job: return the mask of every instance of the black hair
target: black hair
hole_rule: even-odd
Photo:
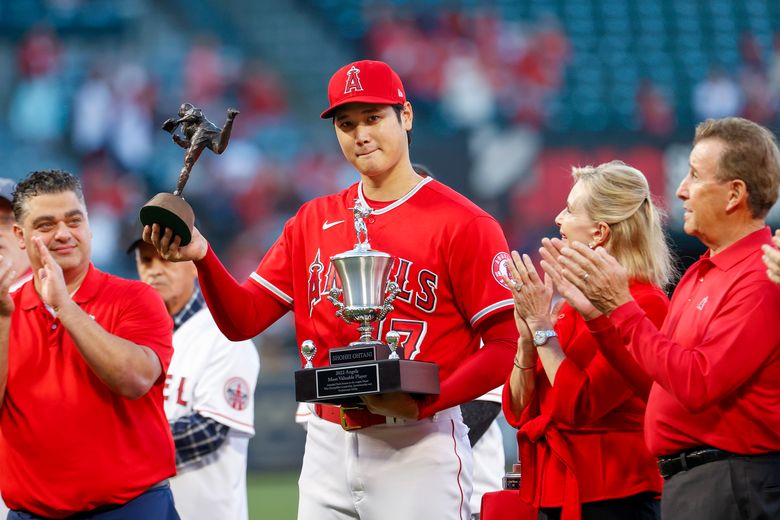
[[[28,176],[17,184],[13,194],[12,206],[15,218],[17,222],[21,223],[26,210],[25,206],[27,201],[30,199],[43,194],[56,194],[68,191],[74,192],[80,201],[84,204],[84,198],[81,184],[78,178],[66,171],[54,169],[31,172]]]
[[[395,104],[391,105],[395,112],[397,116],[398,122],[401,123],[402,121],[401,114],[405,105],[399,104]],[[412,131],[408,129],[407,134],[407,141],[409,146],[411,146],[412,138]]]

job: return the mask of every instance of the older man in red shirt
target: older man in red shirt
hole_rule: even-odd
[[[687,270],[675,290],[666,319],[660,331],[631,298],[624,268],[601,248],[591,252],[583,243],[561,248],[560,272],[580,290],[603,315],[588,322],[593,331],[611,322],[616,328],[624,345],[654,382],[648,399],[644,434],[650,451],[657,456],[663,478],[662,515],[665,520],[686,519],[780,518],[780,380],[780,328],[776,327],[780,301],[780,287],[768,280],[760,246],[771,243],[771,234],[763,219],[777,200],[780,183],[780,156],[774,136],[767,129],[739,117],[705,121],[697,127],[688,174],[678,187],[677,196],[684,202],[684,232],[700,239],[709,250]]]

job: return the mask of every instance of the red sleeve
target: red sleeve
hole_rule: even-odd
[[[249,280],[241,284],[236,281],[220,261],[209,245],[206,256],[196,263],[200,285],[207,304],[220,330],[233,342],[252,338],[264,330],[287,312],[289,308],[276,298]]]
[[[292,264],[295,237],[296,223],[305,221],[307,217],[301,216],[303,208],[297,214],[286,222],[283,231],[275,242],[263,257],[255,272],[250,275],[252,282],[273,295],[291,308],[293,304],[294,283],[296,279],[296,274]],[[299,234],[304,232],[299,230]]]
[[[628,399],[638,395],[645,398],[649,392],[651,381],[621,345],[616,331],[607,329],[601,332],[598,338],[584,331],[572,340],[572,344],[567,351],[576,345],[576,341],[596,341],[599,346],[589,363],[583,369],[576,365],[568,355],[558,370],[551,393],[551,416],[560,423],[576,427],[581,427],[596,422]],[[660,291],[648,291],[640,287],[634,294],[638,304],[643,306],[659,323],[663,321],[669,302]],[[617,363],[612,363],[601,350],[601,341],[606,341],[617,345],[623,354],[617,357]]]
[[[653,381],[650,377],[636,362],[631,354],[627,349],[610,319],[602,315],[595,319],[586,322],[598,345],[601,353],[641,398],[646,399]],[[652,322],[660,328],[666,316],[668,309],[668,298],[659,290],[654,291],[645,291],[634,294],[637,304],[645,311]]]
[[[696,413],[729,395],[751,378],[777,349],[778,337],[776,330],[777,310],[780,306],[780,291],[763,276],[763,280],[740,284],[711,321],[703,341],[698,345],[684,347],[663,334],[635,302],[628,302],[614,311],[610,317],[628,348],[638,363],[652,379],[672,395],[691,413]]]
[[[449,270],[454,281],[453,286],[454,298],[463,315],[467,317],[473,327],[477,326],[481,320],[502,308],[512,309],[513,305],[509,288],[504,285],[498,274],[510,258],[505,237],[499,225],[492,217],[486,215],[470,219],[452,238],[447,254],[449,259]]]
[[[156,383],[163,382],[173,354],[172,339],[173,323],[160,296],[151,286],[138,282],[133,282],[122,296],[121,300],[124,304],[120,317],[117,321],[118,325],[108,332],[113,335],[142,346],[150,348],[159,358],[163,372]]]
[[[516,350],[517,332],[511,310],[505,310],[492,315],[481,322],[477,327],[484,344],[481,349],[467,358],[446,380],[441,382],[441,391],[439,395],[423,399],[420,404],[420,418],[431,416],[437,412],[472,400],[499,386],[507,379],[512,367],[512,361]]]

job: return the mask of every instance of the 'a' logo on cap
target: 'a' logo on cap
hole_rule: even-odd
[[[355,91],[362,91],[364,90],[360,82],[359,74],[360,70],[353,65],[347,72],[346,84],[345,87],[344,94]]]

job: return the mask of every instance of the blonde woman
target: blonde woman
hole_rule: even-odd
[[[546,276],[542,279],[528,256],[512,252],[511,279],[516,321],[520,335],[514,367],[505,389],[503,406],[508,422],[519,429],[518,440],[522,468],[521,497],[539,509],[539,519],[580,518],[606,520],[614,518],[658,519],[661,480],[655,460],[647,450],[643,437],[644,402],[651,383],[627,353],[610,364],[602,354],[602,348],[622,348],[613,330],[590,331],[586,322],[600,313],[558,273],[556,246],[546,238],[541,249]],[[605,247],[631,274],[633,296],[655,323],[661,325],[669,302],[663,289],[674,271],[661,225],[661,214],[653,204],[646,178],[640,171],[621,162],[615,161],[596,167],[573,168],[574,183],[564,208],[556,218],[563,244],[576,240],[592,248]],[[553,306],[554,287],[574,303]]]

